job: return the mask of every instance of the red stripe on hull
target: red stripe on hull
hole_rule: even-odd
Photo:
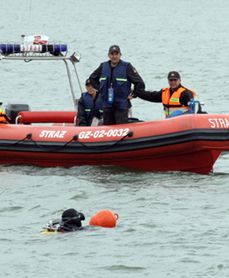
[[[49,167],[62,166],[66,167],[88,165],[98,165],[96,166],[107,165],[122,166],[130,168],[151,171],[183,171],[207,174],[212,171],[213,166],[221,151],[207,150],[192,150],[193,143],[187,143],[174,146],[155,148],[134,151],[130,151],[101,154],[77,154],[55,153],[33,152],[19,152],[1,151],[0,153],[1,157],[0,164],[6,164],[33,165],[45,167]],[[191,150],[184,152],[184,149]]]

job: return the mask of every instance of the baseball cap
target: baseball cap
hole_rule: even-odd
[[[181,78],[179,73],[176,71],[172,71],[168,73],[168,79],[180,79]]]
[[[87,80],[86,78],[85,84],[86,86],[91,85],[91,82],[89,78]]]
[[[114,45],[110,46],[108,53],[109,54],[113,52],[121,53],[120,47],[117,45]]]

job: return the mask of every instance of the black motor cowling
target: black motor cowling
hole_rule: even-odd
[[[5,112],[8,118],[10,118],[11,122],[11,123],[15,123],[15,120],[18,115],[19,112],[24,111],[29,111],[30,109],[28,104],[7,104],[6,109],[5,107]]]

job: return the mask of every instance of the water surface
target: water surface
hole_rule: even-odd
[[[229,227],[229,154],[223,154],[215,166],[214,173],[210,175],[201,175],[182,173],[158,173],[140,172],[117,168],[106,167],[41,168],[29,166],[0,166],[0,173],[2,181],[0,187],[0,199],[1,243],[0,268],[2,277],[105,277],[163,277],[177,278],[202,277],[229,277],[228,247]],[[52,1],[32,1],[1,1],[0,18],[0,33],[1,41],[19,41],[21,34],[43,33],[49,35],[51,40],[70,44],[70,53],[77,49],[82,56],[78,69],[82,85],[90,73],[103,61],[107,60],[107,51],[110,45],[116,43],[120,45],[124,60],[130,61],[144,78],[147,88],[157,90],[166,86],[166,75],[169,70],[178,70],[182,76],[182,83],[198,92],[200,100],[205,102],[205,109],[210,113],[228,113],[229,58],[228,49],[229,44],[228,31],[229,2],[224,0],[220,1],[186,0],[123,1],[117,0],[113,4],[104,0]],[[64,65],[60,62],[51,63],[45,62],[32,63],[0,61],[1,81],[1,100],[5,103],[25,102],[29,104],[32,110],[41,109],[72,109],[71,97]],[[39,233],[43,225],[51,219],[58,218],[65,209],[72,207],[81,210],[86,216],[85,226],[96,211],[106,208],[116,211],[121,216],[116,229],[93,228],[78,233],[50,236],[44,236]],[[133,101],[134,115],[145,120],[158,119],[163,117],[161,104],[154,104],[137,99]],[[78,87],[75,92],[80,95]]]

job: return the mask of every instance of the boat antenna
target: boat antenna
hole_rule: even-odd
[[[32,0],[29,0],[29,27],[31,22],[31,18],[32,4]]]

